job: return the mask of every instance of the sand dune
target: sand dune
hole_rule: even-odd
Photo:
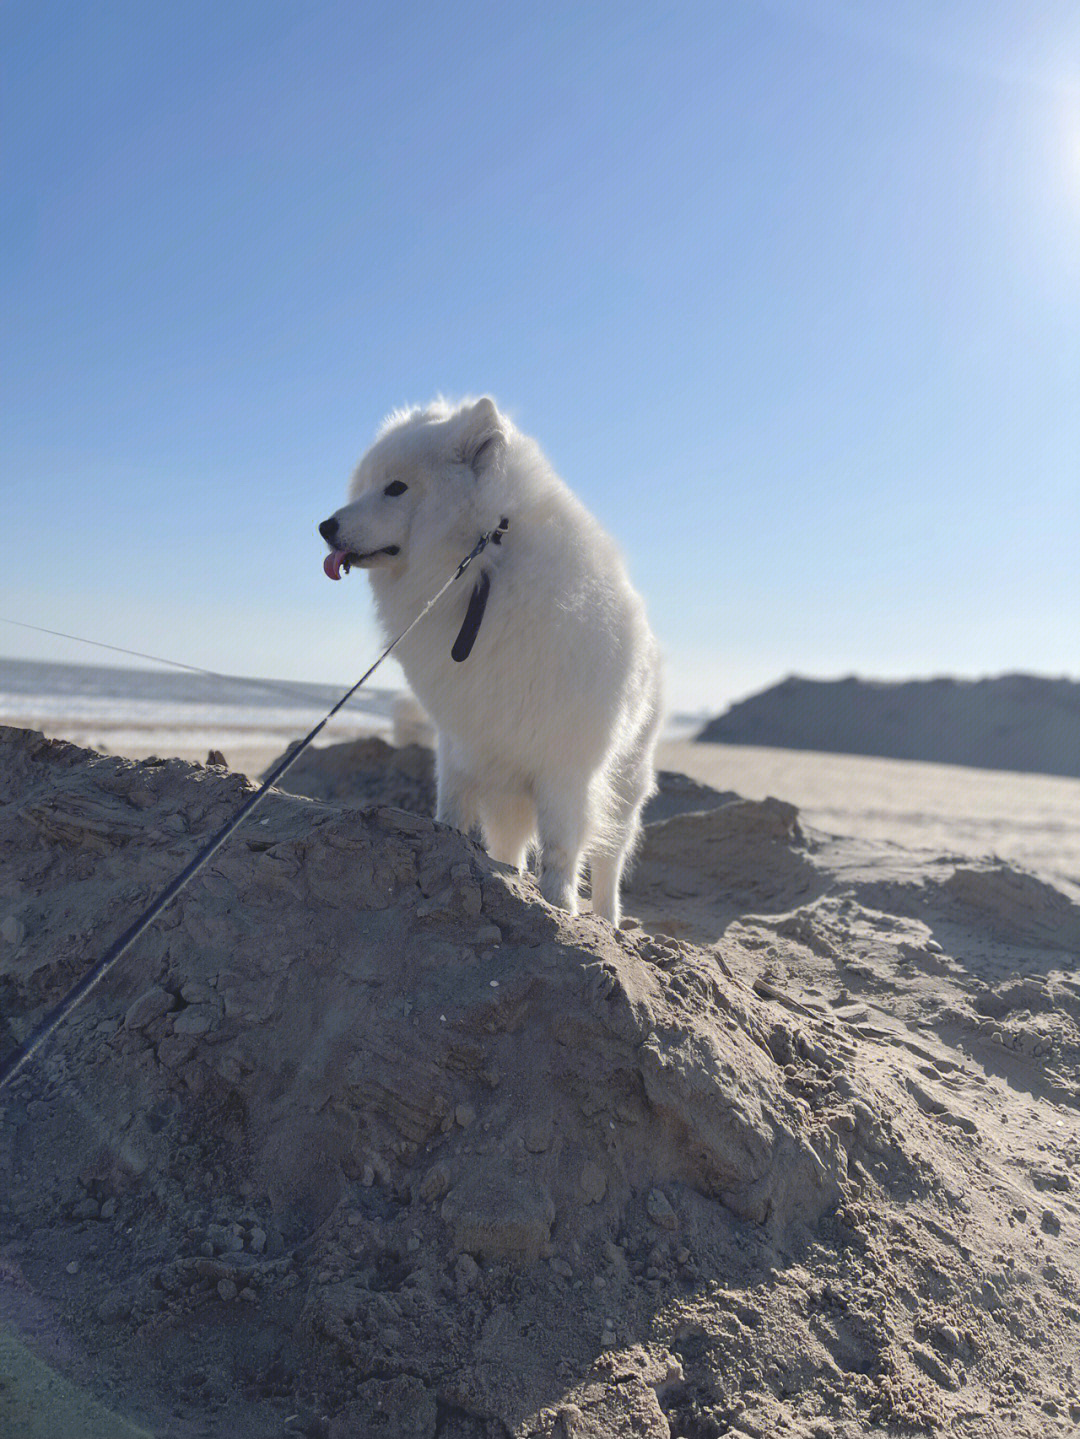
[[[1080,777],[1080,682],[1014,674],[973,681],[946,678],[905,682],[884,682],[847,678],[830,682],[792,677],[733,706],[705,726],[698,738],[703,741],[879,756],[946,764]]]
[[[1070,888],[1000,858],[949,855],[819,831],[786,801],[717,793],[667,773],[626,900],[637,921],[624,931],[549,909],[533,887],[431,820],[428,759],[369,744],[308,757],[295,779],[334,798],[274,794],[4,1099],[1,1295],[7,1322],[33,1348],[44,1312],[63,1325],[64,1343],[43,1356],[115,1412],[161,1435],[407,1435],[430,1439],[723,1435],[839,1439],[881,1433],[1024,1439],[1069,1435],[1080,1419],[1075,1337],[1080,1319],[1080,1246],[1075,1171],[1080,1155],[1080,906]],[[137,764],[7,729],[0,732],[0,963],[6,1045],[23,1033],[248,791],[245,778],[175,760]],[[18,1384],[0,1392],[0,1420],[20,1412]]]

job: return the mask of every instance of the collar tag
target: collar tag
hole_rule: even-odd
[[[464,661],[472,651],[486,608],[490,589],[490,576],[486,571],[482,571],[473,589],[463,623],[451,651],[451,658],[458,663]]]

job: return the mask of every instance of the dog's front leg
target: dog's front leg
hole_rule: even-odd
[[[536,797],[541,855],[540,878],[541,893],[548,902],[572,913],[577,913],[578,884],[584,838],[587,826],[588,778],[574,775],[560,787],[553,785],[539,790]]]
[[[478,822],[476,787],[465,771],[455,764],[451,753],[441,739],[437,753],[437,797],[436,820],[467,834]]]

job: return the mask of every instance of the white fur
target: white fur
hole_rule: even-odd
[[[621,869],[639,834],[641,808],[654,787],[653,757],[661,715],[659,650],[616,545],[552,470],[539,448],[485,398],[455,406],[442,402],[390,415],[353,477],[349,503],[335,514],[339,529],[331,547],[364,554],[397,544],[401,553],[365,559],[380,621],[389,639],[407,626],[482,534],[506,517],[510,527],[500,547],[491,545],[395,652],[411,686],[437,727],[438,820],[466,831],[478,823],[491,855],[521,869],[531,844],[539,844],[541,890],[548,901],[575,912],[581,865],[589,863],[594,910],[618,924]],[[450,657],[481,565],[491,574],[490,598],[472,653],[460,664]],[[399,497],[383,494],[394,480],[409,486]]]
[[[436,742],[436,733],[430,718],[413,694],[403,690],[395,697],[392,707],[392,730],[393,744],[397,747],[416,745],[432,748]]]

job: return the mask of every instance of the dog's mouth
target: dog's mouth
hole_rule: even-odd
[[[352,566],[364,567],[382,555],[395,556],[399,553],[400,546],[390,545],[374,551],[362,553],[346,550],[333,550],[324,559],[324,571],[328,577],[335,581],[340,579],[342,571],[348,574]]]

